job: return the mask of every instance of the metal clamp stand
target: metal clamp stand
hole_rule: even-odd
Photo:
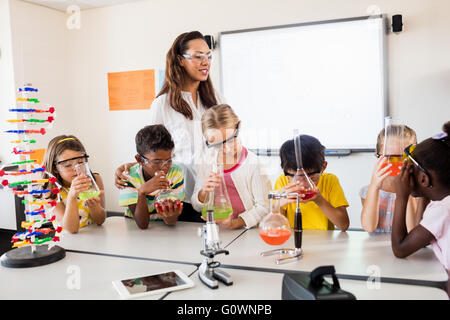
[[[294,226],[295,224],[294,233],[294,238],[295,248],[284,248],[271,250],[263,252],[259,255],[264,256],[268,256],[278,254],[286,254],[290,256],[276,258],[276,264],[282,264],[291,262],[300,259],[303,255],[303,250],[301,249],[302,243],[302,219],[300,205],[299,207],[300,195],[297,193],[283,193],[280,197],[286,198],[292,196],[296,196],[296,202],[295,219]]]
[[[218,232],[218,228],[214,220],[214,214],[213,210],[207,210],[207,221],[203,228],[198,230],[202,235],[203,249],[199,252],[205,257],[202,264],[200,265],[198,273],[200,279],[204,284],[213,289],[218,289],[218,280],[228,286],[233,284],[231,276],[224,271],[218,268],[220,266],[220,262],[214,261],[214,257],[219,254],[229,255],[229,250],[220,249],[220,241]]]

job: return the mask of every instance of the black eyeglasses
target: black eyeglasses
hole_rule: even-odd
[[[234,133],[230,138],[224,140],[224,141],[217,143],[210,144],[207,140],[205,142],[207,147],[210,148],[214,147],[221,146],[233,140],[238,137],[239,131],[239,123],[238,123],[235,128],[235,132]]]
[[[377,158],[380,158],[382,156],[389,158],[395,158],[393,157],[401,158],[404,156],[400,154],[386,154],[384,155],[377,152],[376,155]]]
[[[82,155],[84,156],[80,156],[67,159],[56,162],[53,163],[61,169],[61,170],[66,171],[73,169],[76,166],[74,165],[85,163],[88,161],[89,156],[87,155]]]
[[[320,170],[312,172],[308,173],[305,173],[309,176],[318,175],[316,174],[320,174],[323,172]],[[292,174],[287,172],[283,170],[285,176],[290,177],[294,177],[295,175],[296,174]],[[301,174],[300,176],[302,176]]]

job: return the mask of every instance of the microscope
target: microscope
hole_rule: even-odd
[[[229,251],[220,248],[220,242],[218,227],[214,220],[214,210],[207,210],[207,223],[199,230],[199,234],[202,238],[203,248],[200,252],[205,258],[199,268],[198,273],[200,280],[207,286],[213,289],[218,289],[218,280],[229,286],[233,284],[231,276],[227,273],[219,268],[221,262],[214,261],[214,257],[219,254],[229,255]]]

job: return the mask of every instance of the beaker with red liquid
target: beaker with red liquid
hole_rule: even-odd
[[[302,167],[296,171],[296,172],[294,176],[291,181],[291,185],[292,183],[296,183],[298,182],[301,189],[297,190],[296,192],[302,195],[303,195],[302,200],[305,201],[310,199],[314,197],[317,193],[317,187]]]
[[[265,216],[259,225],[259,232],[260,236],[264,242],[270,245],[280,245],[286,242],[290,238],[291,232],[291,228],[288,220],[285,216],[281,214],[280,205],[281,193],[276,191],[269,192],[270,210],[269,214]]]

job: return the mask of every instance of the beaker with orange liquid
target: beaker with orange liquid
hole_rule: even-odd
[[[385,120],[384,138],[384,142],[382,154],[387,159],[387,163],[382,167],[384,168],[387,164],[391,164],[389,176],[395,177],[399,175],[401,169],[405,158],[403,150],[404,150],[404,141],[405,125],[401,124],[399,120],[393,119],[390,117],[386,117]]]

